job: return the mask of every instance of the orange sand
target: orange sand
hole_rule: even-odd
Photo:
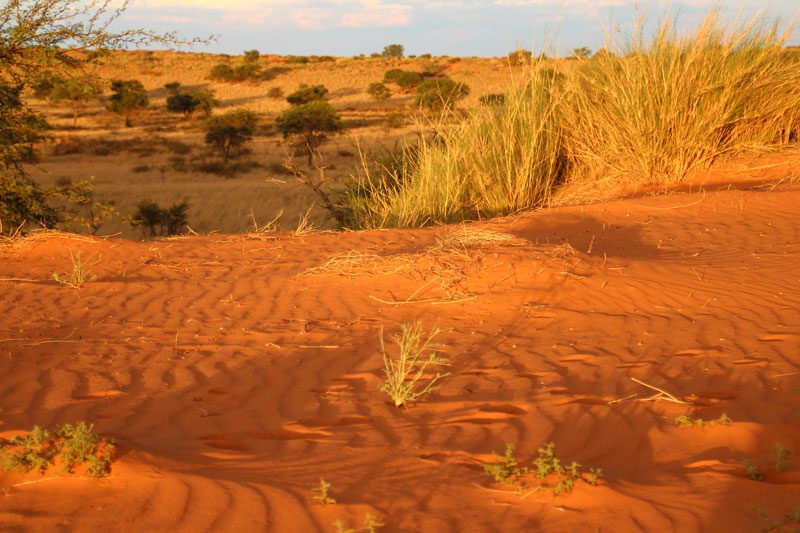
[[[190,237],[143,243],[64,236],[30,238],[0,247],[0,437],[7,438],[31,428],[84,420],[121,443],[110,480],[59,479],[12,487],[42,476],[0,473],[0,529],[7,531],[218,531],[331,532],[338,518],[356,529],[369,511],[386,523],[383,532],[557,531],[753,531],[764,525],[752,508],[757,503],[777,521],[800,503],[800,460],[789,471],[755,482],[742,475],[741,457],[766,465],[777,441],[800,456],[800,184],[779,184],[763,179],[693,193],[636,197],[588,206],[560,208],[470,226],[511,234],[512,240],[460,249],[427,249],[459,228],[290,235]],[[378,332],[415,319],[452,329],[440,337],[452,372],[439,391],[406,409],[396,409],[378,389],[382,376]],[[596,488],[579,482],[572,493],[554,498],[549,490],[521,496],[491,481],[480,466],[511,441],[525,464],[550,440],[563,461],[602,468],[606,476]],[[82,250],[99,279],[77,290],[55,284],[51,272],[69,270],[68,250]],[[359,270],[303,273],[350,251],[381,255]],[[677,428],[672,420],[683,413],[712,420],[725,412],[734,422],[729,427]],[[632,376],[689,402],[635,401],[655,393],[631,380]],[[321,477],[331,484],[336,505],[321,506],[312,497]]]

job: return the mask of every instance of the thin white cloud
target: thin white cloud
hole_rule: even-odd
[[[342,27],[357,28],[396,27],[400,27],[407,26],[411,21],[411,9],[409,6],[389,5],[385,5],[378,9],[373,8],[355,12],[345,13],[340,19],[339,25]]]
[[[485,4],[478,2],[450,1],[436,1],[425,3],[425,7],[429,9],[472,9],[480,7]]]

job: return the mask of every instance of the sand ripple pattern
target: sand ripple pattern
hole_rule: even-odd
[[[800,454],[797,418],[800,386],[800,191],[790,189],[767,192],[724,191],[682,196],[647,197],[525,215],[481,226],[514,238],[426,256],[428,263],[367,275],[301,274],[349,251],[390,260],[429,251],[448,229],[310,235],[263,241],[230,235],[139,243],[54,237],[0,249],[0,279],[0,308],[0,438],[32,427],[86,420],[122,444],[112,478],[101,482],[66,479],[8,488],[30,477],[0,474],[0,524],[12,531],[334,531],[333,520],[359,525],[367,511],[382,517],[388,531],[736,531],[761,527],[752,505],[759,504],[777,518],[789,512],[800,487],[797,469],[759,483],[743,477],[738,461],[744,456],[765,462],[775,441]],[[378,331],[414,319],[452,329],[441,337],[453,374],[436,394],[407,409],[396,409],[378,389],[381,378]],[[607,476],[598,488],[580,484],[572,495],[555,499],[544,491],[524,498],[490,484],[480,465],[511,441],[524,462],[550,440],[564,459],[602,468]],[[98,280],[77,291],[55,285],[50,272],[64,270],[69,248],[97,259]],[[726,412],[733,426],[682,430],[672,420],[682,413],[711,420]],[[634,401],[652,394],[630,377],[666,389],[687,404]],[[311,498],[321,476],[332,484],[337,505],[320,506]],[[442,285],[443,271],[455,283]]]

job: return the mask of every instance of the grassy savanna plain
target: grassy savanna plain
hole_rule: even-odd
[[[392,95],[386,100],[376,103],[366,91],[370,83],[383,81],[385,72],[392,68],[433,73],[465,82],[472,90],[458,105],[469,108],[476,105],[481,95],[506,92],[511,74],[505,59],[455,58],[419,58],[393,59],[371,58],[312,58],[310,63],[292,63],[290,58],[264,55],[258,59],[263,73],[255,80],[240,82],[220,82],[208,79],[209,72],[218,63],[242,64],[242,57],[180,52],[122,51],[103,61],[93,72],[102,79],[135,79],[141,81],[148,93],[151,105],[134,116],[132,128],[124,128],[124,119],[106,110],[104,101],[90,102],[81,112],[74,128],[71,109],[43,101],[32,101],[53,126],[51,141],[42,146],[43,158],[31,172],[42,185],[53,186],[61,180],[81,180],[94,176],[95,200],[113,204],[120,212],[131,215],[142,200],[154,201],[165,207],[185,200],[189,202],[188,225],[197,232],[238,233],[254,228],[252,213],[258,225],[269,223],[283,210],[278,227],[294,230],[303,216],[319,199],[283,168],[286,157],[282,136],[274,124],[277,116],[290,106],[284,98],[303,85],[324,84],[329,91],[327,98],[341,116],[347,130],[320,146],[328,176],[339,178],[339,189],[360,166],[359,150],[375,155],[398,148],[406,137],[415,137],[421,123],[431,122],[413,107],[414,91],[392,86]],[[247,153],[234,160],[249,169],[215,174],[196,169],[199,164],[221,160],[205,143],[201,112],[191,119],[166,111],[167,83],[178,81],[183,89],[211,88],[220,104],[215,113],[245,108],[256,113],[259,121],[252,141],[246,144]],[[102,227],[101,234],[120,233],[124,237],[141,237],[141,231],[120,220],[111,220]],[[309,222],[320,228],[332,228],[333,220],[321,207],[309,212]],[[306,165],[304,155],[298,155],[297,162],[306,172],[316,176],[317,170]],[[283,96],[269,97],[268,91],[278,88]]]
[[[800,236],[799,57],[771,27],[754,25],[727,31],[712,18],[689,35],[664,22],[661,32],[620,43],[614,56],[530,62],[514,67],[500,59],[435,59],[451,78],[471,86],[457,112],[424,116],[416,126],[410,96],[396,94],[381,104],[370,102],[363,90],[393,66],[423,71],[425,60],[340,59],[300,66],[274,56],[259,59],[276,77],[256,83],[210,84],[225,108],[250,107],[260,118],[251,152],[236,159],[261,165],[230,178],[171,169],[180,156],[187,166],[220,157],[206,154],[200,124],[165,114],[163,85],[207,86],[206,74],[220,57],[198,54],[121,52],[104,73],[140,79],[150,92],[152,108],[134,117],[131,129],[97,105],[84,111],[73,129],[71,111],[40,104],[56,127],[56,139],[44,148],[42,181],[96,174],[97,196],[124,211],[141,199],[191,202],[189,225],[200,234],[218,229],[232,233],[139,241],[50,232],[3,238],[0,248],[0,392],[0,440],[14,452],[24,446],[11,438],[37,425],[51,430],[83,420],[115,447],[108,472],[98,464],[99,479],[45,465],[44,473],[0,472],[0,523],[12,530],[239,531],[791,531],[800,521],[797,451],[800,446]],[[363,166],[356,144],[338,136],[321,148],[329,169],[361,180],[349,193],[353,231],[306,233],[250,231],[249,210],[260,224],[284,208],[288,230],[315,198],[278,168],[284,156],[273,120],[289,104],[264,97],[273,85],[288,93],[303,83],[325,83],[350,132],[362,135],[365,153],[398,140],[402,157],[393,164]],[[479,106],[480,95],[504,92],[503,105]],[[410,116],[412,124],[386,128],[390,113]]]

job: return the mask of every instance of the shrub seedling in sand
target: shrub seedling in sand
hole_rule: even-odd
[[[745,475],[752,480],[760,481],[764,479],[764,475],[760,473],[759,467],[748,459],[745,458],[740,461],[743,466]]]
[[[592,467],[586,479],[578,469],[582,466],[574,460],[569,466],[564,466],[555,454],[555,446],[552,442],[538,449],[538,456],[533,462],[535,469],[531,470],[526,467],[520,467],[517,461],[513,456],[514,447],[511,443],[507,443],[505,456],[495,455],[497,461],[493,464],[483,464],[484,470],[496,481],[515,486],[518,492],[522,491],[521,477],[532,472],[537,479],[543,479],[554,472],[559,477],[553,487],[553,493],[555,497],[563,492],[570,493],[574,487],[575,481],[581,479],[592,486],[596,486],[599,480],[603,475],[602,469]],[[542,489],[546,486],[542,484],[538,489]]]
[[[558,479],[553,489],[554,496],[558,495],[562,492],[571,492],[574,487],[575,480],[582,477],[578,470],[581,465],[574,461],[567,467],[563,466],[555,454],[555,446],[552,442],[538,449],[539,456],[532,462],[536,468],[535,475],[538,479],[543,479],[551,473],[557,473]],[[598,479],[602,474],[602,470],[597,470],[594,474],[593,480],[595,485]]]
[[[56,451],[52,446],[50,433],[45,429],[35,425],[31,433],[23,437],[18,435],[11,439],[10,444],[4,446],[0,452],[2,456],[2,466],[5,471],[15,470],[20,473],[26,473],[33,470],[43,473],[51,462]],[[21,448],[14,453],[8,451],[9,446]]]
[[[790,458],[791,452],[787,449],[780,443],[776,443],[772,453],[775,459],[774,465],[774,469],[779,473],[786,471],[789,467],[791,463]]]
[[[772,454],[774,458],[774,462],[772,467],[777,473],[781,473],[789,469],[791,463],[790,459],[791,451],[786,448],[780,443],[776,443],[773,449]],[[759,481],[764,479],[764,475],[760,467],[749,459],[745,458],[740,460],[743,466],[745,475],[750,479]]]
[[[442,365],[447,363],[448,359],[437,356],[438,345],[433,342],[434,337],[444,331],[435,327],[427,337],[423,340],[422,326],[419,322],[400,324],[401,335],[393,338],[399,347],[399,357],[391,360],[386,352],[382,327],[380,333],[381,350],[383,354],[385,379],[379,390],[388,394],[394,401],[396,406],[406,405],[408,401],[413,401],[420,396],[430,393],[441,387],[435,383],[440,379],[450,375],[450,373],[438,373],[423,385],[419,383],[426,369],[431,365]],[[429,352],[425,359],[424,352]]]
[[[88,465],[88,473],[94,477],[102,477],[107,476],[115,446],[108,440],[102,439],[96,434],[92,432],[94,426],[81,421],[74,424],[65,424],[57,435],[63,439],[60,445],[60,457],[64,463],[62,471],[72,473],[74,468],[84,463]],[[99,447],[101,443],[105,444]]]
[[[311,490],[321,493],[319,495],[313,496],[313,499],[317,500],[323,505],[331,504],[335,504],[337,501],[329,496],[330,483],[325,482],[324,479],[320,478],[320,485]]]
[[[63,274],[63,277],[56,272],[53,273],[53,277],[59,284],[68,286],[74,288],[79,288],[85,283],[93,281],[97,278],[88,268],[86,263],[82,261],[81,256],[82,252],[78,251],[73,254],[72,250],[69,250],[70,256],[73,266],[72,272]]]
[[[732,421],[725,412],[716,420],[705,421],[701,418],[694,419],[687,415],[682,415],[675,418],[675,424],[680,427],[697,427],[701,428],[706,427],[710,427],[718,424],[721,425],[729,425]]]
[[[343,521],[339,520],[335,521],[334,525],[337,529],[337,533],[357,533],[357,531],[372,533],[376,533],[377,529],[385,524],[379,522],[375,516],[370,513],[367,513],[363,525],[358,531],[347,527]]]
[[[791,513],[787,514],[780,523],[773,522],[766,511],[757,504],[753,508],[759,515],[766,524],[762,529],[762,531],[767,532],[777,530],[794,522],[800,526],[800,506],[796,506]],[[789,531],[798,531],[796,528]]]
[[[521,489],[521,485],[516,485],[522,476],[529,472],[528,467],[520,467],[517,460],[513,455],[514,447],[513,443],[507,443],[506,448],[505,455],[501,456],[493,452],[496,460],[494,464],[487,463],[482,465],[486,473],[493,477],[496,482],[503,483],[510,486],[517,486],[518,490]]]
[[[14,470],[23,474],[35,470],[42,474],[57,458],[63,463],[61,472],[70,473],[78,466],[86,464],[88,473],[95,478],[107,477],[115,448],[112,439],[102,438],[93,432],[94,425],[83,422],[72,424],[65,424],[55,435],[36,425],[26,437],[16,436],[7,444],[0,447],[0,459],[4,471]]]

